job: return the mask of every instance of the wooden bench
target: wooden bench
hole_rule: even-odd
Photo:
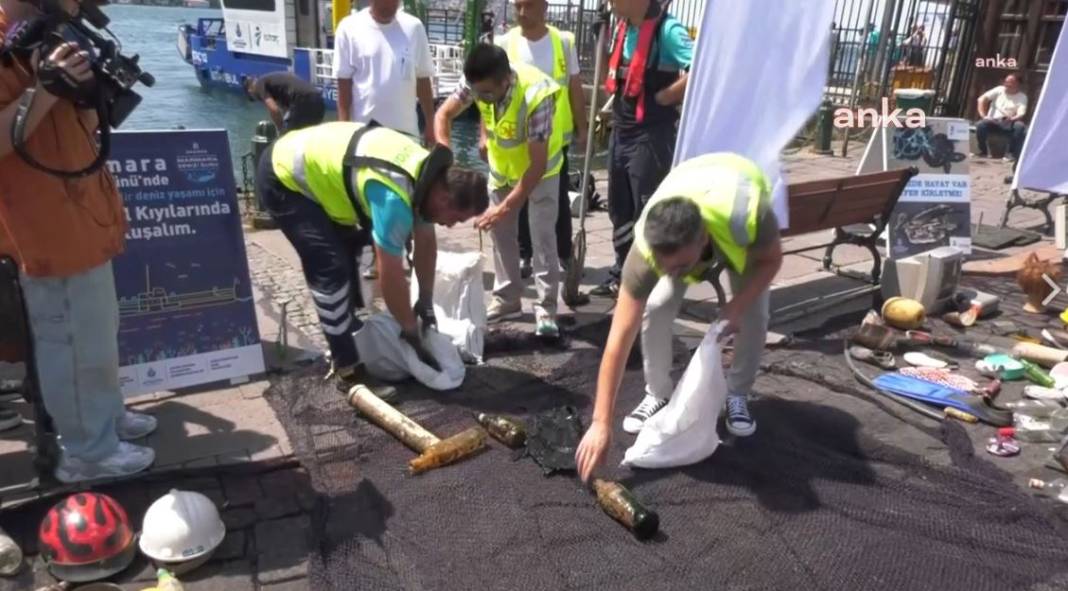
[[[783,251],[783,255],[789,255],[825,248],[822,264],[823,270],[846,276],[860,278],[876,286],[880,279],[882,261],[876,244],[890,221],[892,212],[908,182],[919,170],[914,167],[898,170],[792,184],[787,187],[787,203],[789,214],[789,227],[780,234],[784,239],[827,230],[835,230],[830,242]],[[833,254],[837,246],[850,244],[868,248],[873,260],[871,274],[859,275],[833,267]],[[712,281],[719,303],[727,302],[721,281],[724,266],[718,264],[713,270]]]

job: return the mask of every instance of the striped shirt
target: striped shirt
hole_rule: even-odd
[[[530,141],[541,143],[547,143],[552,133],[552,122],[555,110],[555,100],[544,100],[527,115],[527,136]],[[464,77],[462,77],[452,97],[461,103],[464,109],[470,106],[476,99],[476,95]],[[511,100],[513,91],[516,85],[517,75],[513,69],[510,76],[508,87],[502,99],[495,104],[495,113],[498,118],[505,112]]]

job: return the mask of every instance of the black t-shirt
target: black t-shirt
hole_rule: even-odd
[[[287,72],[276,72],[259,77],[256,81],[253,91],[255,96],[262,100],[268,97],[272,99],[283,109],[287,110],[295,105],[322,100],[320,92],[315,86],[291,73]]]

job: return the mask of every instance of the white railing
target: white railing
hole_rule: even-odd
[[[435,98],[445,98],[451,94],[459,83],[462,76],[464,57],[463,47],[459,45],[437,44],[430,44],[429,47],[434,67],[433,87]],[[312,65],[312,83],[319,87],[332,87],[336,85],[336,77],[333,65],[333,50],[323,49],[307,48]]]

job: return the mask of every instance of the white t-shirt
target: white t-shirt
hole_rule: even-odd
[[[547,32],[540,40],[532,41],[522,36],[518,29],[514,29],[506,35],[499,36],[494,39],[496,44],[508,51],[510,44],[510,39],[513,34],[518,38],[518,50],[520,61],[536,67],[548,76],[553,77],[553,50],[551,37]],[[562,36],[561,41],[565,55],[567,56],[566,65],[567,70],[566,74],[567,78],[580,72],[576,49],[566,36]]]
[[[1000,85],[992,89],[982,95],[982,97],[992,102],[986,118],[991,119],[1009,118],[1026,115],[1027,110],[1028,99],[1025,93],[1019,92],[1012,94],[1006,93],[1004,85]]]
[[[433,78],[434,69],[426,33],[422,24],[416,17],[399,10],[391,23],[383,25],[373,20],[368,7],[341,20],[335,37],[334,64],[335,75],[340,79],[349,78],[353,81],[352,121],[367,122],[373,118],[383,125],[418,137],[416,78]]]

